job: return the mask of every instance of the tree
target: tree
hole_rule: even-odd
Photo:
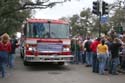
[[[124,19],[125,15],[125,10],[123,9],[116,9],[114,14],[111,18],[111,20],[114,26],[117,26],[123,22],[125,22],[125,17]]]
[[[32,2],[31,0],[0,0],[0,34],[7,32],[7,33],[11,34],[15,32],[21,28],[22,24],[26,19],[26,18],[30,18],[32,16],[32,12],[31,9],[37,9],[35,8],[44,9],[49,7],[51,8],[57,4],[59,3],[63,3],[69,0],[65,0],[58,2],[50,2],[50,0],[36,0],[36,2]]]
[[[83,36],[83,37],[87,36],[87,30],[92,30],[96,23],[95,22],[97,21],[94,20],[95,18],[92,14],[90,9],[88,7],[87,9],[83,9],[80,13],[80,15],[74,14],[76,15],[73,15],[70,19],[71,23],[70,23],[72,27],[72,34],[73,36],[79,34]]]
[[[19,0],[0,0],[0,34],[7,32],[7,33],[12,34],[12,33],[17,31],[21,26],[24,20],[29,17],[31,16],[31,11],[29,10],[25,10],[15,11],[21,7],[21,3],[20,5]]]
[[[81,22],[85,28],[89,28],[93,27],[93,22],[94,16],[93,18],[92,13],[90,9],[88,8],[86,9],[84,9],[84,10],[80,12],[80,18],[81,16],[80,20],[81,18]]]
[[[79,15],[76,14],[71,17],[70,18],[70,22],[71,20],[70,24],[72,28],[72,35],[74,36],[79,33],[80,29],[79,31],[79,25],[78,27],[77,22],[79,19],[80,18]]]

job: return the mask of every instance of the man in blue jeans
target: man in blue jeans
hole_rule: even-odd
[[[100,44],[100,40],[102,39],[98,38],[93,42],[92,43],[90,46],[90,47],[92,51],[92,55],[93,59],[92,58],[93,63],[92,66],[92,70],[94,73],[98,73],[99,69],[99,63],[97,57],[97,45]]]
[[[122,44],[122,42],[117,38],[115,38],[111,46],[111,64],[110,73],[114,75],[115,75],[119,74],[117,72],[117,68],[120,62],[119,59],[119,51]]]
[[[113,74],[114,75],[118,75],[117,70],[117,68],[120,63],[118,56],[117,58],[113,58],[111,61],[111,69],[109,73]]]
[[[89,37],[88,39],[87,37],[87,41],[84,46],[86,53],[86,67],[92,66],[92,52],[90,46],[92,42]]]

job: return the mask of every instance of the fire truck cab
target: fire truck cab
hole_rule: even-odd
[[[56,20],[38,19],[28,19],[25,24],[22,33],[24,34],[21,39],[20,53],[22,58],[23,58],[24,64],[24,65],[28,65],[30,62],[30,64],[34,62],[55,62],[61,65],[62,65],[66,62],[69,62],[73,60],[73,55],[72,55],[70,50],[71,44],[70,33],[70,29],[69,23],[61,20]]]

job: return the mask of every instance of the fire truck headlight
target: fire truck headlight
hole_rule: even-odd
[[[31,51],[36,51],[36,49],[32,47],[29,47],[28,50]]]
[[[70,51],[70,48],[64,48],[63,51]]]
[[[34,49],[30,47],[29,46],[28,50],[31,51]]]

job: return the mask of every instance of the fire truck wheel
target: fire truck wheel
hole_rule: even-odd
[[[62,65],[60,66],[64,65],[64,62],[58,62],[58,65]]]
[[[30,65],[29,62],[25,61],[23,62],[24,64],[24,66],[29,66]]]

